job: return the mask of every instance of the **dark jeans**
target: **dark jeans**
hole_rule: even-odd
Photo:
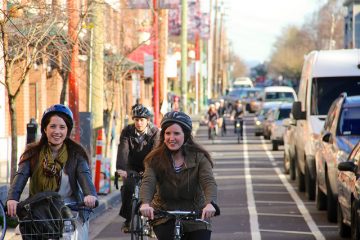
[[[121,206],[119,215],[126,219],[126,221],[129,221],[130,223],[131,217],[131,207],[132,209],[131,203],[132,197],[134,190],[135,184],[135,180],[132,178],[126,178],[124,181],[122,186],[120,190],[121,192],[121,198],[122,204]]]
[[[243,136],[243,120],[239,120],[240,122],[240,130],[239,128],[241,137]],[[236,119],[234,122],[234,133],[237,133],[237,130],[236,125],[238,120]]]
[[[153,229],[155,233],[158,240],[172,240],[174,237],[174,228],[175,220],[171,220],[163,224],[155,226]],[[211,232],[212,231],[203,229],[204,230],[199,230],[191,232],[185,232],[181,239],[184,240],[210,240],[211,238]]]

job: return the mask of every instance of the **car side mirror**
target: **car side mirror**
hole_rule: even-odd
[[[341,171],[345,171],[354,172],[352,173],[357,174],[358,170],[358,166],[353,162],[355,161],[349,160],[351,161],[341,162],[338,164],[338,170]]]
[[[301,107],[301,103],[300,101],[296,101],[295,103],[294,101],[291,112],[292,113],[295,120],[305,120],[306,118],[306,111],[302,111]]]
[[[329,132],[327,132],[323,135],[322,140],[323,141],[329,143],[333,143],[333,141],[332,134]]]

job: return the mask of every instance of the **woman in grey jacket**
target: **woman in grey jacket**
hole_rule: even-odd
[[[8,194],[7,206],[9,216],[16,216],[16,210],[20,197],[29,178],[30,178],[29,195],[32,196],[40,192],[49,191],[58,192],[65,201],[71,201],[84,202],[87,207],[94,207],[97,199],[96,191],[91,178],[91,172],[89,166],[89,159],[86,152],[82,146],[71,139],[70,134],[73,127],[73,114],[69,108],[61,104],[57,104],[50,107],[44,112],[41,122],[41,138],[38,143],[29,144],[20,159],[18,170],[11,184]],[[88,239],[88,213],[81,211],[81,217],[77,222],[78,239]]]
[[[168,112],[163,118],[161,122],[160,143],[145,159],[145,170],[140,191],[140,196],[142,203],[140,210],[143,215],[154,220],[154,209],[165,210],[181,210],[185,211],[202,210],[202,219],[209,219],[215,215],[215,209],[212,203],[215,203],[217,199],[217,187],[212,170],[213,164],[210,156],[208,152],[194,141],[192,134],[192,122],[190,117],[182,112]],[[185,234],[183,239],[194,240],[206,240],[210,239],[211,233],[211,225],[197,222],[185,221],[183,230]],[[174,221],[166,218],[157,220],[154,224],[154,230],[158,240],[162,240],[171,239],[174,232]]]

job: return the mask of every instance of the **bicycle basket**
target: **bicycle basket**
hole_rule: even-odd
[[[41,192],[19,203],[17,207],[17,213],[19,220],[20,231],[24,240],[31,239],[59,239],[62,235],[63,225],[63,221],[66,219],[70,219],[72,222],[74,218],[70,209],[66,206],[58,193],[54,192]]]

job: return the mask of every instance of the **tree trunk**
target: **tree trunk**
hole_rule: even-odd
[[[11,123],[11,142],[12,146],[11,155],[11,164],[10,181],[12,182],[13,179],[17,170],[17,153],[18,149],[17,148],[18,144],[17,131],[17,127],[16,123],[17,121],[16,106],[15,102],[16,102],[14,97],[10,95],[8,95],[10,115]]]

